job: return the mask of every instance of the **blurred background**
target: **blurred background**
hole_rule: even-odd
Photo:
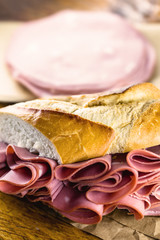
[[[27,20],[41,18],[56,12],[60,10],[67,9],[73,9],[92,10],[104,10],[106,9],[108,5],[108,1],[106,0],[54,0],[4,0],[0,0],[0,18],[3,19]]]
[[[13,82],[13,77],[8,70],[5,65],[5,52],[11,37],[16,28],[24,21],[39,19],[52,14],[58,11],[66,9],[82,10],[87,11],[87,10],[94,11],[101,11],[105,12],[110,11],[120,15],[133,23],[136,28],[142,32],[149,40],[154,46],[159,53],[159,47],[158,39],[160,36],[159,24],[160,20],[160,0],[140,0],[142,1],[134,0],[82,0],[0,0],[0,68],[0,83],[2,87],[0,89],[0,99],[1,105],[7,103],[23,101],[35,98],[35,95],[29,91],[20,84],[14,81]],[[160,86],[159,81],[160,83],[159,77],[157,78],[160,72],[159,65],[158,63],[154,76],[156,80],[154,81],[158,87]],[[160,55],[158,52],[157,57],[159,63],[160,61]]]
[[[23,20],[28,20],[40,18],[51,14],[57,11],[64,9],[71,9],[94,10],[104,10],[104,11],[108,9],[121,15],[133,20],[142,21],[142,20],[147,21],[160,21],[160,0],[102,0],[46,0],[0,0],[0,18],[6,20],[6,19]]]

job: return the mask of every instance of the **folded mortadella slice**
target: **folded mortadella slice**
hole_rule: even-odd
[[[147,209],[149,210],[145,212],[145,215],[147,215],[147,213],[150,215],[157,215],[156,210],[157,212],[157,208],[159,208],[159,214],[160,212],[160,180],[156,182],[158,183],[154,185],[153,184],[151,191],[150,196],[149,194],[150,199],[150,203],[151,205],[149,209]],[[151,213],[152,211],[152,214]]]
[[[6,159],[5,159],[7,167],[3,173],[0,177],[0,190],[3,192],[11,194],[20,194],[20,193],[25,191],[27,193],[29,189],[41,188],[53,180],[54,176],[54,168],[56,167],[57,163],[53,160],[37,156],[38,155],[33,154],[26,150],[27,149],[17,147],[12,145],[8,145],[6,149]]]
[[[73,182],[87,181],[88,182],[95,182],[99,178],[108,172],[111,168],[111,155],[105,155],[105,156],[97,158],[92,159],[85,161],[77,163],[61,165],[57,166],[55,170],[55,177],[60,180],[67,180]]]
[[[147,210],[144,212],[144,216],[160,216],[160,206],[152,208],[151,208]]]
[[[150,209],[146,210],[144,214],[146,216],[160,216],[160,178],[158,178],[156,179],[154,184],[150,183],[150,188],[151,186],[150,193],[150,201],[151,205]],[[154,147],[155,148],[151,148],[151,150],[159,154],[160,154],[160,148]]]
[[[137,184],[138,180],[138,174],[136,170],[130,167],[126,164],[125,163],[114,162],[112,165],[111,169],[108,173],[103,176],[99,182],[94,185],[87,191],[86,196],[89,200],[97,204],[107,204],[119,201],[120,199],[129,194],[133,192]],[[118,175],[116,178],[120,180],[116,182],[115,176]]]
[[[147,216],[160,216],[160,182],[159,185],[157,185],[150,196],[150,199],[151,207],[145,211],[144,215]]]
[[[53,201],[58,195],[61,191],[64,185],[63,182],[58,180],[54,178],[54,179],[47,184],[43,187],[35,189],[31,189],[31,190],[27,192],[27,197],[30,201],[34,202],[41,201],[49,203],[47,202],[53,202]]]
[[[6,168],[8,168],[6,162],[6,154],[7,144],[3,143],[5,142],[0,142],[0,177],[6,172]]]
[[[145,197],[141,198],[135,195],[136,194],[130,194],[132,195],[128,195],[123,198],[116,203],[114,204],[106,204],[104,207],[104,211],[103,215],[105,215],[109,213],[115,209],[116,208],[120,209],[124,209],[128,210],[132,215],[133,213],[135,217],[138,221],[138,219],[142,219],[144,216],[145,211],[147,211],[149,209],[150,205],[149,198]]]
[[[69,187],[64,186],[60,193],[58,195],[53,201],[48,203],[50,205],[56,209],[63,215],[74,221],[85,224],[95,224],[101,221],[102,219],[103,209],[103,205],[94,203],[89,201],[85,196],[85,192],[81,192],[76,189],[72,188],[67,188]]]
[[[150,181],[150,179],[147,181],[143,183],[139,184],[138,183],[135,191],[140,195],[143,196],[155,195],[158,198],[160,198],[160,177],[158,177]]]
[[[155,184],[157,184],[160,178],[160,155],[157,153],[160,153],[160,146],[156,146],[154,147],[146,149],[148,150],[144,150],[138,149],[140,150],[134,150],[128,153],[126,159],[129,166],[137,170],[138,172],[138,182],[135,191],[142,195],[146,195],[151,193],[154,188]]]
[[[7,144],[3,143],[5,142],[0,142],[0,164],[5,162],[6,158],[6,154]]]
[[[102,216],[111,212],[116,208],[123,209],[127,209],[130,213],[134,214],[136,219],[141,219],[145,215],[160,215],[160,176],[158,148],[152,148],[152,151],[148,150],[136,150],[126,154],[109,155],[77,163],[62,165],[58,165],[56,160],[44,158],[30,152],[26,149],[3,143],[0,143],[0,191],[22,197],[26,196],[32,202],[41,201],[46,203],[51,206],[65,216],[74,221],[86,224],[96,224],[102,220]],[[148,166],[151,166],[152,172]]]
[[[62,212],[60,211],[61,214],[66,217],[75,222],[76,222],[84,224],[95,224],[99,223],[102,219],[103,208],[102,204],[101,206],[94,205],[94,208],[88,209],[83,208],[77,209],[73,211],[68,213],[66,212]]]
[[[139,149],[140,150],[134,150],[128,153],[127,156],[127,161],[128,165],[134,168],[140,172],[142,172],[146,173],[155,171],[159,170],[160,172],[160,155],[157,154],[153,152],[147,150],[143,150]],[[160,146],[159,147],[160,149]]]

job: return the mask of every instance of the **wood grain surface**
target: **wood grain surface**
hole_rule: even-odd
[[[53,211],[52,209],[46,206],[41,203],[32,203],[25,199],[21,199],[14,196],[10,196],[2,193],[0,193],[0,240],[49,240],[54,239],[52,240],[57,240],[66,239],[64,240],[78,239],[95,240],[100,238],[95,237],[76,228],[70,225],[69,221]]]
[[[71,9],[92,10],[105,10],[107,7],[107,0],[21,0],[23,1],[17,0],[0,0],[0,18],[3,19],[24,20],[28,20],[40,18],[51,14],[57,11],[64,9]]]

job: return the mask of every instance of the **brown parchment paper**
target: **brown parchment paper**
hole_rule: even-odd
[[[102,239],[107,240],[141,240],[160,239],[160,217],[145,217],[144,219],[140,220],[137,221],[132,215],[128,215],[126,210],[115,210],[113,213],[103,217],[103,219],[99,224],[93,225],[80,224],[76,223],[72,223],[72,225],[82,230],[90,233]]]

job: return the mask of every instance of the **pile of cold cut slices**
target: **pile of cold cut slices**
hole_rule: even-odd
[[[154,50],[148,41],[126,21],[118,16],[110,13],[104,12],[63,11],[42,19],[29,22],[24,24],[17,30],[12,39],[7,51],[6,62],[14,78],[19,82],[32,91],[35,95],[40,97],[44,96],[64,94],[72,94],[102,92],[106,90],[129,86],[138,83],[146,81],[151,77],[155,64],[155,54]]]
[[[52,159],[47,159],[31,153],[28,150],[1,142],[0,145],[0,191],[22,197],[26,196],[30,201],[41,201],[46,203],[58,211],[63,215],[76,222],[87,224],[94,224],[100,222],[103,216],[111,212],[116,208],[127,209],[134,215],[136,219],[141,219],[145,215],[160,215],[160,146],[153,147],[145,150],[134,150],[126,154],[109,155],[77,163],[70,164],[58,165],[56,161]]]

